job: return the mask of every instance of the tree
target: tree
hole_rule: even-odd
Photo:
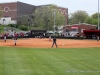
[[[86,23],[94,25],[98,25],[98,13],[96,13],[91,16],[85,17],[87,18],[83,21]],[[99,16],[100,18],[100,14],[99,12]],[[100,25],[100,21],[99,19],[99,23]]]
[[[1,18],[3,13],[0,7],[0,18]]]
[[[87,16],[84,21],[84,23],[91,24],[92,24],[93,17],[91,16]]]
[[[35,13],[32,13],[34,14],[32,15],[36,17],[33,19],[34,26],[40,27],[48,30],[52,30],[54,25],[54,11],[55,13],[55,23],[56,27],[61,25],[65,23],[65,19],[63,15],[60,13],[59,12],[59,8],[55,5],[49,5],[51,6],[46,6],[38,7],[35,11]],[[57,10],[54,10],[55,9]]]
[[[93,19],[97,19],[98,17],[98,13],[96,13],[92,15]],[[99,16],[100,18],[100,14],[99,12]]]
[[[22,24],[26,26],[28,26],[28,15],[27,15],[23,17],[23,21]]]
[[[67,24],[74,24],[83,23],[85,19],[88,15],[89,14],[85,12],[87,11],[83,11],[79,10],[74,13],[71,13],[69,19],[69,23]]]

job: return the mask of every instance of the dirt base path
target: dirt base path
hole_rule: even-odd
[[[36,38],[33,38],[29,39],[18,39],[17,41],[17,45],[15,46],[15,41],[13,40],[8,40],[5,42],[4,40],[0,41],[0,46],[12,47],[28,47],[41,48],[51,48],[53,41],[54,40],[49,41],[49,39],[42,39]],[[57,42],[58,48],[73,48],[86,47],[100,47],[100,41],[92,40],[73,40],[65,39],[67,40],[63,39],[57,39]],[[54,47],[55,48],[56,48],[55,44]]]

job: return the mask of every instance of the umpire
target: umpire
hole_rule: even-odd
[[[54,43],[56,46],[56,48],[58,48],[56,42],[56,38],[54,36],[53,41],[53,43],[51,48],[53,48]]]

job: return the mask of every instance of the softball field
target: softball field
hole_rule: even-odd
[[[100,47],[100,42],[95,40],[77,40],[63,39],[57,39],[57,42],[58,48],[74,48],[89,47]],[[45,38],[46,39],[33,38],[29,38],[31,39],[19,39],[18,38],[16,47],[27,47],[42,48],[51,48],[53,41],[53,40],[52,38],[50,42],[49,39]],[[7,40],[6,42],[2,40],[1,42],[0,40],[0,46],[13,47],[15,47],[15,41],[13,40]],[[56,48],[55,44],[54,47],[55,48]]]

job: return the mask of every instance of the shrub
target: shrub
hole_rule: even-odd
[[[25,30],[25,31],[29,29],[25,26],[23,25],[21,25],[17,27],[19,28],[17,29]]]
[[[8,24],[8,26],[13,27],[15,27],[15,24]]]
[[[21,21],[18,21],[16,27],[17,28],[21,25],[22,25]]]

